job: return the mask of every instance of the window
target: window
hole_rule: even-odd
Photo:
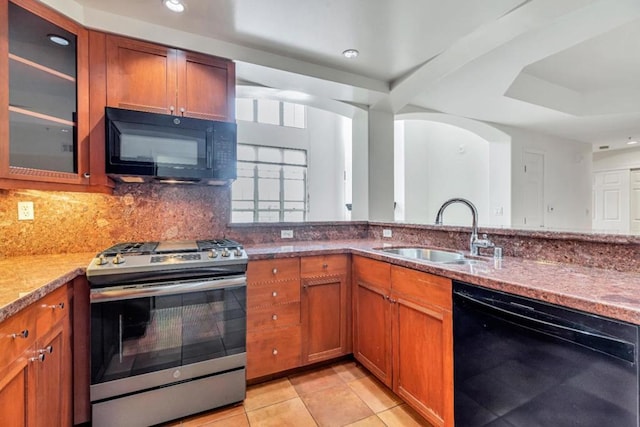
[[[305,150],[290,149],[242,144],[238,144],[238,177],[232,187],[232,222],[301,222],[306,220],[307,192],[306,180],[307,174],[307,154]]]
[[[304,105],[296,104],[268,99],[260,99],[236,98],[236,116],[237,120],[250,121],[265,124],[269,124],[288,127],[302,128],[306,128],[306,109]]]

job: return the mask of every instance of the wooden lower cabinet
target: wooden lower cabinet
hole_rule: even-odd
[[[354,257],[353,268],[354,306],[354,356],[367,368],[434,426],[453,426],[453,347],[451,281],[445,278],[360,257]]]
[[[72,416],[72,371],[70,309],[71,290],[69,285],[65,285],[0,324],[0,331],[9,348],[3,346],[0,351],[4,354],[22,343],[29,343],[27,347],[6,364],[0,368],[4,374],[0,380],[0,418],[4,426],[43,426],[64,427],[73,425]]]
[[[330,359],[350,353],[349,336],[349,312],[348,255],[309,256],[301,258],[301,281],[302,285],[301,298],[302,326],[302,363],[307,364]]]
[[[353,260],[352,268],[353,282],[353,351],[355,358],[381,381],[389,387],[392,387],[391,364],[391,307],[389,302],[390,286],[390,264],[356,256]]]
[[[69,329],[68,324],[64,321],[54,326],[47,334],[38,341],[38,351],[45,351],[45,359],[41,362],[35,363],[36,373],[35,395],[36,417],[36,426],[51,427],[57,426],[62,427],[72,425],[72,396],[71,351]]]
[[[2,425],[11,426],[27,426],[31,415],[28,413],[27,398],[27,390],[29,390],[29,365],[26,355],[22,355],[7,367],[2,369],[3,374],[0,380],[0,417],[2,420]]]
[[[287,258],[283,259],[250,261],[247,270],[247,379],[253,379],[280,372],[300,366],[301,360],[300,297],[300,258]]]

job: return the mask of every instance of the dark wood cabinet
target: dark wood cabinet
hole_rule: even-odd
[[[106,106],[166,114],[170,114],[214,120],[235,121],[235,67],[232,61],[146,42],[113,35],[106,35]]]
[[[302,326],[302,363],[306,364],[330,359],[350,353],[349,338],[349,319],[348,264],[348,255],[342,255],[301,257],[301,281],[302,285],[301,298]]]
[[[91,191],[89,178],[92,172],[89,162],[88,115],[89,102],[88,33],[82,26],[36,1],[30,0],[0,0],[0,107],[0,188],[15,189],[27,188],[49,190]],[[67,46],[56,45],[48,40],[49,33],[59,35],[69,42]]]

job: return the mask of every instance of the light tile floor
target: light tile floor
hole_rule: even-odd
[[[361,367],[352,361],[343,361],[333,365],[252,386],[247,389],[247,396],[242,404],[215,410],[166,424],[165,427],[187,426],[192,427],[271,427],[341,426],[366,427],[399,427],[430,426],[430,424],[405,404],[393,393]]]

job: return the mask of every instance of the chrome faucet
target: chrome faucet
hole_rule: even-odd
[[[435,223],[437,225],[442,225],[443,213],[446,207],[454,203],[461,203],[469,207],[472,213],[472,230],[470,238],[470,253],[475,256],[479,255],[479,248],[486,248],[495,247],[494,243],[489,239],[484,233],[481,240],[478,236],[478,213],[474,204],[467,200],[462,198],[453,198],[444,202],[437,212]],[[501,254],[501,250],[496,252]]]

